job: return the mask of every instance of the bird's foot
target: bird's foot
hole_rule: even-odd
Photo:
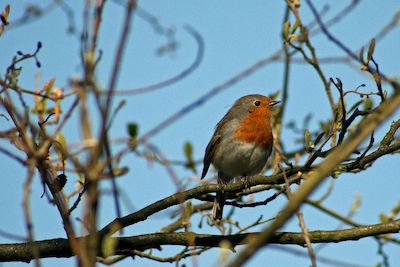
[[[227,184],[224,180],[220,179],[218,181],[218,186],[221,191],[221,193],[224,193],[224,188],[225,188]]]
[[[245,188],[243,189],[248,190],[250,189],[250,180],[248,176],[243,176],[243,179]]]

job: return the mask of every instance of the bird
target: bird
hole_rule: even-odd
[[[236,177],[243,177],[247,179],[260,173],[264,167],[272,151],[273,145],[273,137],[271,124],[272,108],[280,102],[263,95],[257,94],[251,94],[239,98],[217,124],[214,132],[205,150],[201,180],[205,177],[212,163],[217,172],[217,180],[221,190],[217,191],[213,206],[213,217],[214,221],[221,221],[223,213],[223,208],[225,201],[225,195],[223,191],[223,187]]]

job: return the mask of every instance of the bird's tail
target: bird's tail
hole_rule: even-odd
[[[213,218],[215,221],[219,221],[222,219],[223,213],[223,207],[225,203],[225,196],[223,191],[217,191],[213,206]]]

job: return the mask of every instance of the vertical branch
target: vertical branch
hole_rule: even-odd
[[[102,105],[98,99],[102,120],[100,132],[100,136],[98,140],[98,145],[92,151],[89,166],[90,170],[86,185],[87,189],[87,197],[85,213],[84,217],[89,231],[89,236],[85,241],[85,247],[89,262],[89,266],[95,266],[97,253],[99,246],[101,249],[101,242],[97,230],[97,211],[99,203],[98,175],[102,170],[102,164],[98,164],[103,148],[107,156],[108,167],[111,175],[115,202],[118,215],[120,218],[120,208],[118,202],[118,192],[113,171],[112,162],[111,149],[109,145],[108,134],[108,122],[111,112],[112,100],[122,61],[123,56],[127,42],[133,11],[136,6],[136,0],[130,0],[126,8],[126,13],[123,26],[114,61],[110,80],[104,105]],[[102,11],[102,2],[97,2],[97,12]],[[94,19],[99,22],[101,18],[98,12]],[[95,42],[97,38],[95,34],[92,38]]]
[[[86,52],[88,51],[88,38],[89,32],[88,34],[89,20],[89,14],[91,2],[90,0],[86,0],[85,6],[83,12],[82,18],[83,20],[83,24],[81,36],[80,38],[81,42],[81,62],[83,67],[84,65],[85,77],[88,77],[87,72]]]
[[[295,16],[300,29],[301,34],[301,38],[304,42],[311,54],[311,59],[304,53],[303,49],[292,46],[296,49],[300,50],[303,55],[305,60],[315,69],[322,82],[323,82],[333,115],[334,115],[336,111],[335,104],[331,90],[329,82],[325,76],[320,66],[315,50],[310,41],[308,32],[307,28],[303,25],[299,14],[295,6],[294,7],[290,0],[286,0],[287,5]]]
[[[84,79],[82,83],[75,84],[78,89],[80,106],[81,120],[81,131],[86,141],[92,139],[92,133],[90,119],[88,112],[87,93],[90,88],[96,96],[96,100],[100,110],[102,111],[94,74],[96,64],[95,56],[97,45],[98,35],[100,28],[104,6],[106,1],[102,0],[97,0],[95,4],[94,15],[92,21],[92,28],[90,42],[89,39],[89,14],[91,6],[91,2],[87,0],[84,9],[83,28],[81,40],[81,55],[84,68]],[[99,196],[98,185],[98,177],[101,170],[97,156],[93,158],[93,155],[99,155],[97,147],[93,149],[88,162],[84,188],[86,189],[87,195],[84,213],[84,221],[89,231],[89,237],[83,240],[83,255],[85,255],[84,266],[95,266],[97,253],[99,247],[97,229],[97,213]]]
[[[33,243],[35,240],[33,232],[33,224],[31,219],[30,204],[31,185],[34,173],[34,169],[33,165],[29,164],[28,168],[28,172],[25,183],[24,184],[23,202],[24,214],[26,225],[28,237],[28,242],[32,242],[33,248],[33,254],[35,258],[35,266],[37,267],[41,266],[39,259],[39,252],[37,246]]]
[[[282,42],[284,54],[284,70],[283,85],[282,92],[281,107],[277,116],[277,124],[280,125],[279,130],[280,131],[281,126],[284,114],[287,101],[288,97],[289,77],[290,77],[291,55],[289,52],[289,48],[287,43],[285,39],[284,40],[284,35],[282,32]],[[288,20],[289,16],[289,8],[286,8],[284,19],[284,23]]]
[[[89,37],[89,24],[91,0],[86,0],[85,5],[83,12],[83,23],[81,37],[81,62],[83,67],[84,75],[84,80],[81,82],[72,83],[73,88],[75,86],[74,91],[78,93],[80,106],[80,130],[83,136],[83,140],[92,140],[92,135],[91,126],[88,111],[87,101],[88,95],[88,89],[91,83],[92,79],[92,70],[90,61],[93,62],[89,48],[88,35]],[[94,36],[97,36],[97,33],[93,33]]]
[[[287,102],[288,95],[289,79],[290,75],[291,56],[289,52],[289,48],[285,38],[285,27],[282,27],[282,43],[284,54],[284,72],[282,92],[281,105],[279,109],[274,122],[276,131],[275,145],[283,152],[282,150],[281,137],[280,139],[281,134],[282,124],[284,114]],[[290,12],[289,8],[287,7],[284,14],[283,25],[288,21],[289,16]],[[275,151],[275,162],[279,162],[280,154],[276,148]]]
[[[117,81],[119,75],[119,71],[122,64],[123,55],[126,47],[130,29],[133,12],[137,5],[136,0],[130,0],[127,5],[125,19],[116,54],[114,60],[112,72],[107,92],[106,99],[104,106],[101,110],[102,110],[102,122],[101,135],[99,141],[101,145],[104,145],[105,150],[107,159],[109,172],[110,172],[116,209],[118,218],[121,217],[121,209],[120,209],[118,192],[111,160],[112,156],[111,149],[109,145],[108,135],[107,130],[108,121],[110,116],[113,96],[114,94]],[[100,154],[100,150],[102,146],[98,146],[93,156],[96,161]]]
[[[91,52],[94,54],[96,50],[97,46],[98,33],[99,33],[100,26],[102,19],[102,14],[104,9],[105,1],[106,0],[97,0],[96,3],[95,12],[93,22],[93,27],[91,45]]]
[[[119,42],[113,65],[112,73],[108,88],[108,91],[104,108],[103,120],[108,118],[110,107],[111,109],[111,103],[115,89],[115,86],[118,78],[120,67],[121,67],[122,59],[125,49],[127,43],[127,39],[129,34],[131,21],[133,13],[133,11],[136,7],[136,0],[130,0],[128,3],[126,12],[124,25],[122,31]],[[107,119],[103,122],[103,129],[106,129]]]
[[[302,213],[298,207],[296,210],[296,214],[298,218],[300,227],[302,231],[303,235],[312,264],[312,267],[316,267],[316,259],[314,251],[311,242],[308,229],[305,224],[304,218]],[[286,172],[284,169],[280,168],[280,169],[283,173],[283,176],[285,181],[285,185],[287,197],[290,202],[292,195],[292,193],[290,187],[290,183],[287,177]]]

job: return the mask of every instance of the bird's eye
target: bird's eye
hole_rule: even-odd
[[[254,101],[254,105],[256,106],[260,106],[261,102],[259,100],[255,100],[257,101]]]

